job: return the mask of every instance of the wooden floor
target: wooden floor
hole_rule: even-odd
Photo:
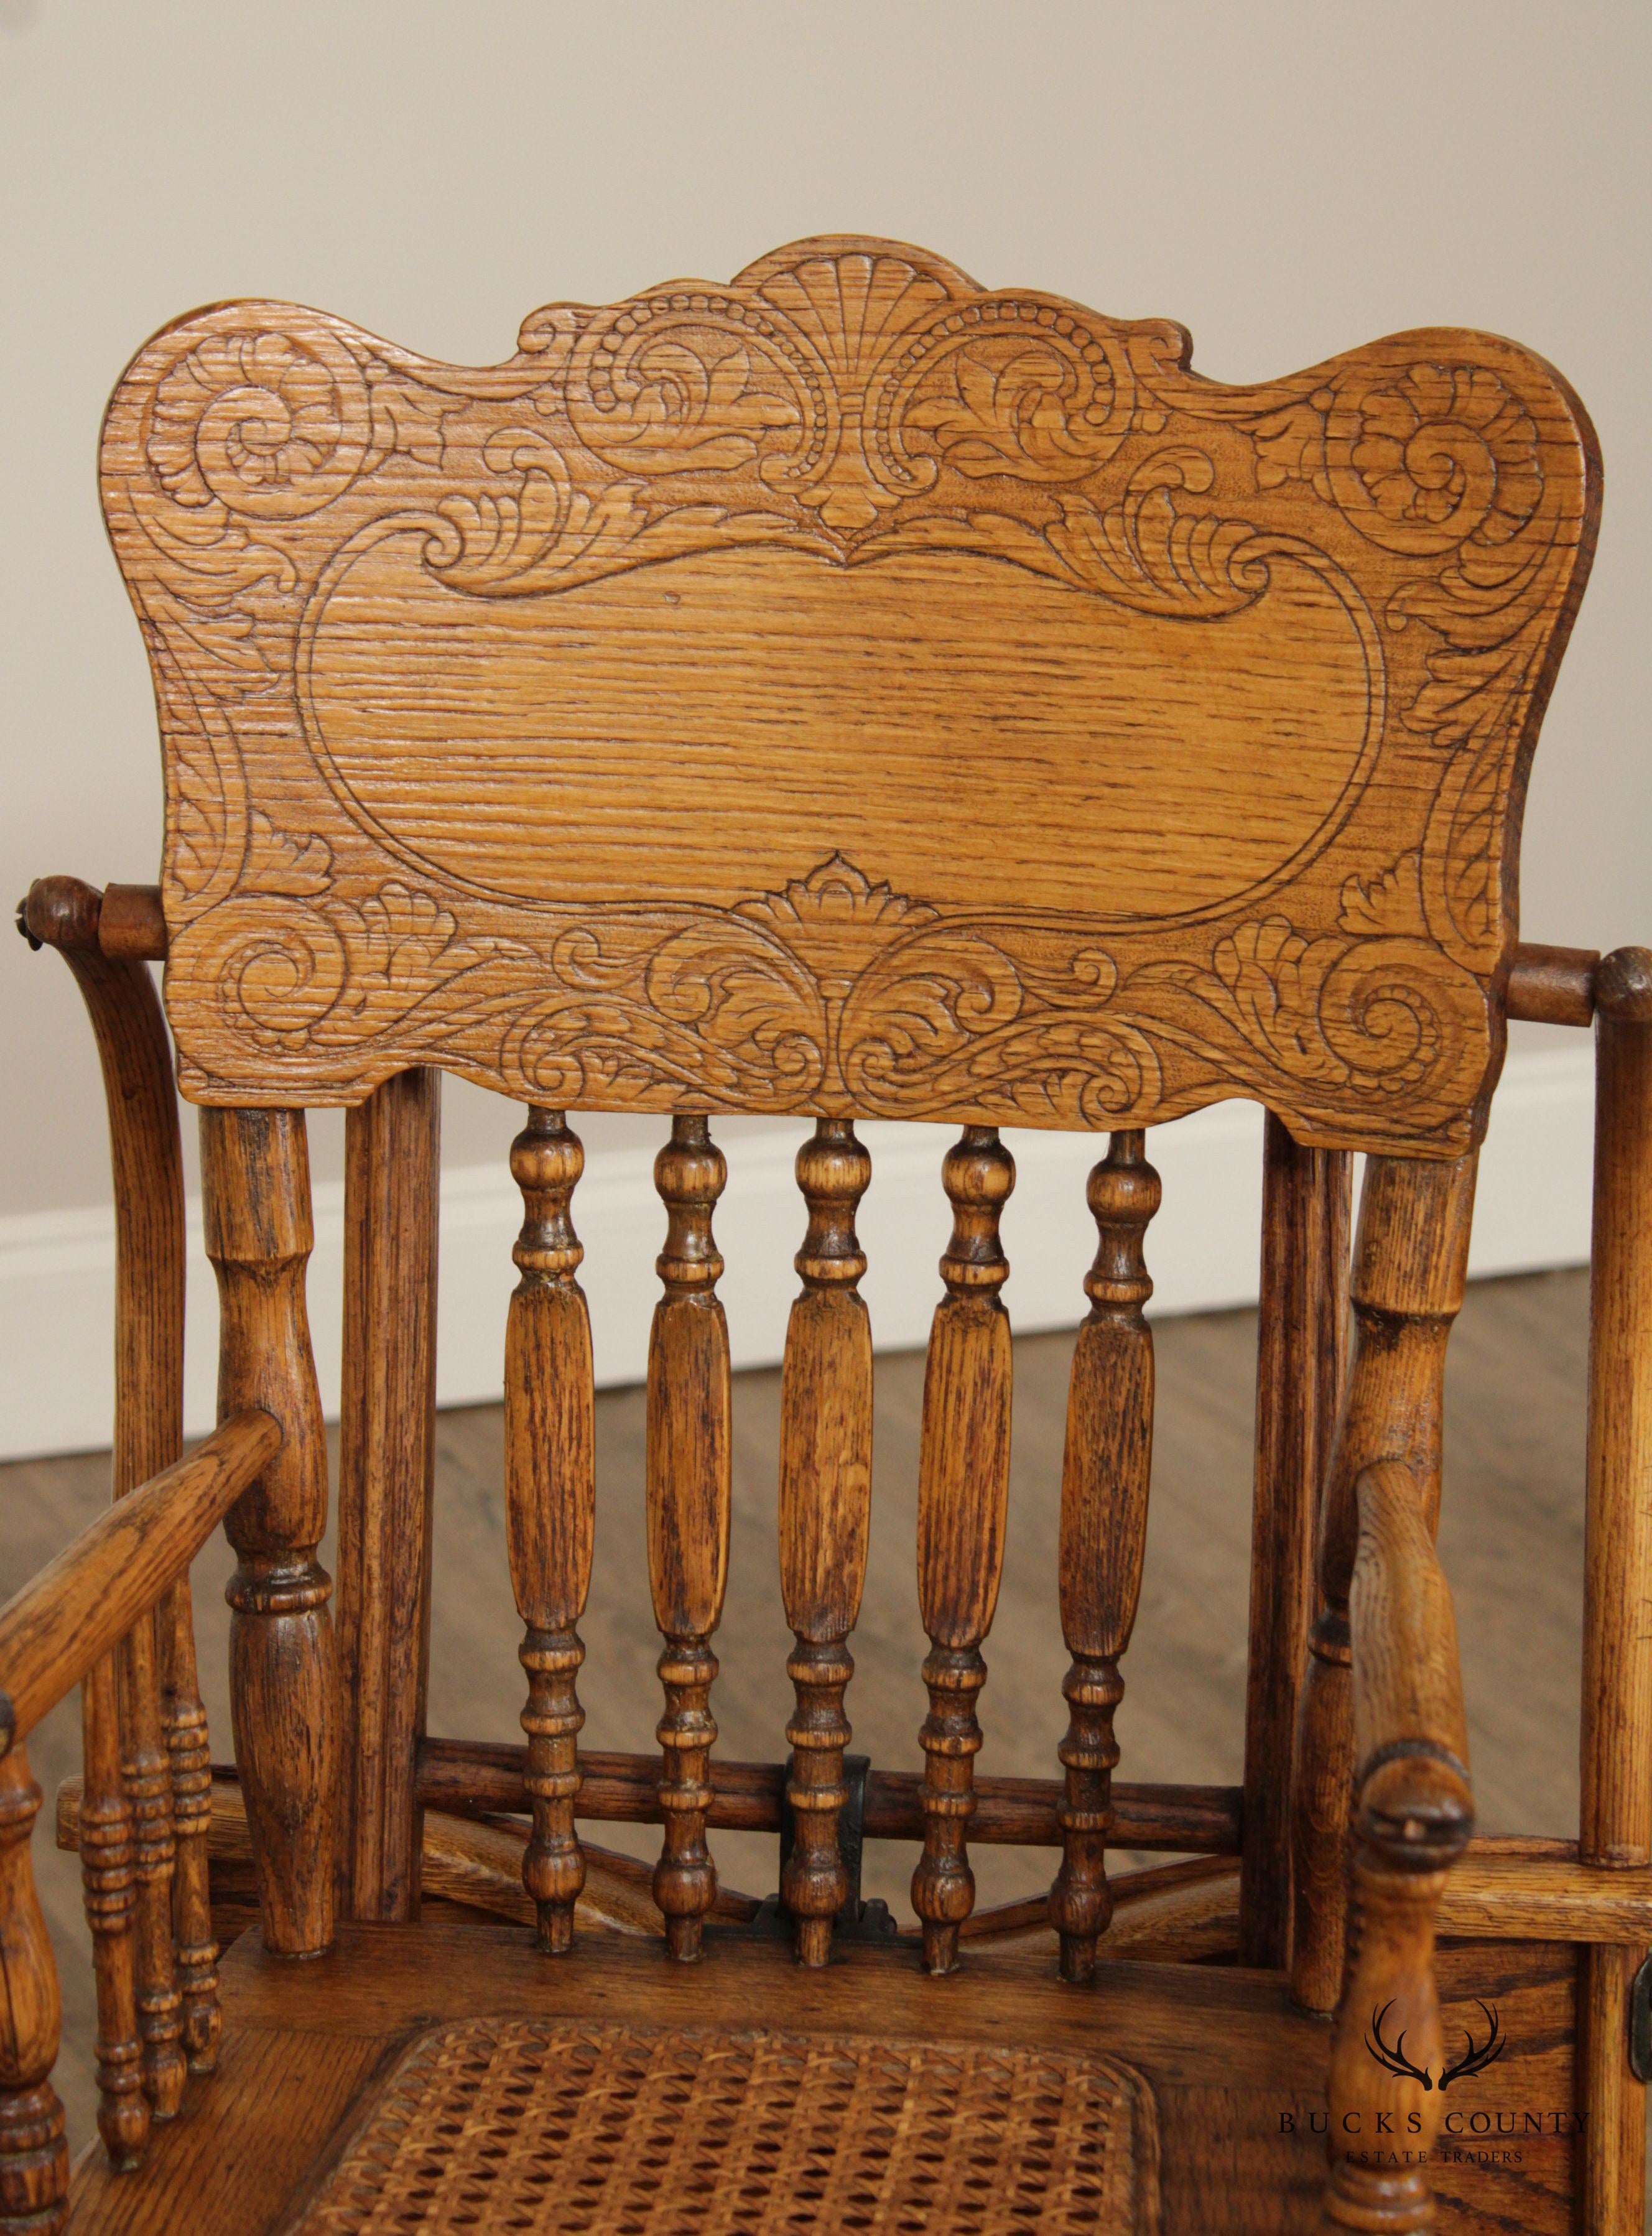
[[[1443,1555],[1457,1596],[1481,1829],[1576,1834],[1587,1276],[1564,1272],[1473,1286],[1451,1347]],[[1158,1328],[1159,1408],[1146,1580],[1119,1726],[1125,1778],[1237,1781],[1241,1750],[1255,1315],[1238,1312],[1167,1321]],[[1010,1531],[999,1612],[987,1651],[983,1772],[1050,1775],[1064,1716],[1054,1588],[1061,1441],[1070,1335],[1017,1342]],[[438,1437],[437,1590],[430,1726],[436,1733],[514,1739],[522,1687],[503,1544],[499,1408],[444,1413]],[[858,1746],[882,1766],[918,1768],[922,1696],[913,1555],[921,1357],[904,1354],[878,1360],[873,1554],[849,1704]],[[724,1753],[778,1759],[789,1698],[774,1545],[779,1372],[737,1377],[734,1518],[730,1587],[714,1703]],[[620,1391],[598,1399],[599,1526],[582,1694],[591,1747],[648,1746],[658,1711],[643,1544],[642,1394]],[[107,1457],[92,1456],[0,1467],[0,1598],[98,1510],[107,1495]],[[75,1858],[54,1852],[43,1818],[35,1858],[64,1976],[65,2029],[58,2079],[76,2147],[92,2134],[90,1976]],[[229,1754],[221,1586],[229,1562],[220,1538],[197,1565],[197,1621],[215,1757]],[[993,1850],[976,1857],[982,1903],[1038,1891],[1050,1865],[1041,1852]],[[724,1881],[760,1894],[773,1890],[778,1864],[772,1838],[721,1834],[715,1845]],[[71,1700],[43,1725],[30,1749],[47,1792],[78,1765],[78,1711]],[[880,1844],[868,1850],[868,1888],[910,1914],[905,1894],[915,1851]],[[652,1853],[653,1830],[605,1826],[603,1840]]]

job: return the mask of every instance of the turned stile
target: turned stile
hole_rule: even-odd
[[[96,2071],[99,2130],[112,2164],[123,2170],[141,2163],[150,2131],[150,2107],[144,2092],[143,2053],[139,2035],[137,1942],[135,1929],[138,1898],[133,1815],[120,1759],[117,1672],[111,1656],[95,1664],[82,1682],[83,1787],[80,1818],[80,1845],[85,1908],[92,1938],[97,2005]]]
[[[973,1909],[975,1886],[967,1853],[968,1824],[975,1807],[973,1764],[983,1741],[975,1704],[988,1674],[981,1650],[996,1608],[1004,1543],[1010,1433],[1011,1353],[1009,1317],[998,1293],[1010,1272],[998,1234],[1002,1210],[1014,1187],[1015,1162],[993,1127],[967,1126],[943,1162],[943,1183],[954,1211],[951,1236],[939,1268],[947,1292],[936,1310],[928,1348],[921,1428],[918,1524],[919,1613],[931,1647],[922,1669],[931,1707],[918,1735],[924,1752],[924,1850],[912,1882],[912,1900],[921,1924],[925,1968],[943,1974],[957,1966],[959,1928]]]
[[[852,1735],[843,1701],[854,1667],[846,1641],[858,1617],[866,1566],[870,1519],[872,1356],[869,1316],[857,1286],[867,1266],[855,1232],[855,1211],[871,1180],[871,1161],[848,1120],[821,1119],[796,1156],[797,1181],[809,1210],[805,1241],[794,1261],[804,1288],[791,1307],[782,1373],[779,1549],[786,1615],[797,1643],[787,1667],[797,1702],[787,1734],[792,1754],[787,1795],[797,1831],[781,1878],[781,1904],[794,1920],[799,1961],[817,1968],[828,1959],[833,1919],[849,1897],[849,1878],[839,1846],[839,1817],[845,1802],[844,1754]]]
[[[527,1632],[518,1654],[529,1678],[529,1696],[520,1720],[529,1739],[525,1785],[532,1806],[532,1831],[523,1860],[523,1884],[536,1906],[539,1949],[562,1954],[572,1946],[575,1904],[585,1880],[585,1859],[574,1826],[580,1781],[576,1743],[584,1720],[576,1686],[585,1650],[577,1631],[589,1584],[595,1521],[594,1397],[591,1340],[586,1301],[575,1275],[584,1253],[573,1229],[569,1203],[584,1162],[582,1146],[557,1112],[535,1106],[510,1151],[510,1168],[524,1199],[524,1220],[512,1254],[521,1277],[510,1300],[506,1338],[506,1478],[509,1557],[517,1606]]]
[[[1362,1470],[1379,1461],[1399,1461],[1416,1476],[1426,1526],[1436,1526],[1439,1502],[1444,1365],[1450,1329],[1463,1300],[1477,1160],[1472,1153],[1451,1162],[1372,1157],[1366,1167],[1350,1284],[1353,1318],[1353,1353],[1321,1506],[1316,1562],[1320,1609],[1310,1634],[1310,1654],[1298,1713],[1293,1794],[1293,1931],[1291,1969],[1293,1997],[1306,2009],[1329,2013],[1337,2007],[1344,1975],[1348,1838],[1354,1763],[1348,1598],[1359,1531],[1356,1486]]]
[[[1579,1858],[1607,1875],[1652,1863],[1652,951],[1626,948],[1606,957],[1596,969],[1596,1118],[1592,1237]],[[1643,1949],[1593,1946],[1582,1952],[1576,2069],[1582,2226],[1590,2236],[1628,2236],[1642,2228],[1645,2180],[1645,2088],[1632,2076],[1625,2050],[1630,1991]]]
[[[655,1309],[648,1353],[646,1470],[649,1572],[655,1621],[666,1641],[658,1667],[667,1705],[657,1731],[663,1758],[659,1794],[665,1823],[663,1850],[653,1879],[655,1901],[666,1917],[668,1953],[685,1962],[699,1956],[703,1922],[716,1899],[716,1871],[706,1841],[706,1818],[712,1799],[709,1759],[717,1733],[708,1700],[719,1664],[708,1641],[721,1618],[727,1581],[732,1463],[729,1345],[723,1309],[714,1292],[724,1263],[712,1240],[712,1211],[726,1183],[727,1167],[704,1115],[679,1115],[655,1163],[655,1186],[668,1213],[667,1240],[655,1266],[665,1292]]]
[[[1063,1859],[1050,1893],[1050,1922],[1058,1933],[1060,1976],[1074,1983],[1094,1976],[1097,1942],[1112,1916],[1105,1853],[1111,1821],[1110,1775],[1119,1759],[1113,1720],[1124,1690],[1118,1666],[1133,1629],[1142,1571],[1152,1448],[1154,1365],[1152,1338],[1143,1311],[1153,1290],[1142,1253],[1146,1231],[1162,1200],[1160,1177],[1145,1158],[1142,1130],[1114,1133],[1106,1155],[1091,1171],[1085,1193],[1099,1234],[1096,1258],[1083,1285],[1091,1307],[1077,1337],[1070,1376],[1063,1478],[1059,1569],[1063,1631],[1071,1661],[1063,1688],[1071,1715],[1059,1753],[1066,1779],[1059,1812]]]
[[[225,1526],[238,1563],[225,1593],[233,1611],[230,1653],[235,1748],[253,1847],[265,1945],[274,1954],[305,1956],[323,1952],[332,1942],[338,1701],[335,1649],[328,1608],[332,1581],[315,1560],[328,1509],[326,1451],[305,1301],[305,1276],[313,1236],[305,1123],[302,1111],[204,1108],[200,1115],[207,1251],[217,1275],[221,1310],[218,1399],[220,1421],[246,1407],[261,1407],[280,1424],[284,1441],[259,1478],[231,1507]]]
[[[43,1796],[30,1772],[25,1746],[16,1739],[0,1758],[0,2236],[53,2236],[66,2219],[69,2169],[63,2110],[49,2080],[58,2046],[62,2006],[56,1969],[34,1882],[29,1843]]]
[[[1266,1119],[1245,1746],[1245,1833],[1240,1892],[1240,1960],[1248,1966],[1280,1970],[1290,1962],[1292,1759],[1313,1601],[1313,1547],[1323,1481],[1335,1430],[1346,1359],[1352,1159],[1346,1153],[1301,1148],[1274,1114]]]
[[[1405,2236],[1436,2226],[1426,2167],[1443,2112],[1443,2041],[1434,1965],[1435,1923],[1449,1868],[1465,1847],[1474,1824],[1456,1629],[1451,1596],[1434,1550],[1432,1502],[1427,1484],[1408,1466],[1385,1462],[1362,1471],[1354,1487],[1357,1540],[1349,1589],[1355,1782],[1350,1887],[1351,1932],[1347,1983],[1338,2019],[1328,2081],[1328,2176],[1319,2223],[1324,2236],[1344,2231]]]

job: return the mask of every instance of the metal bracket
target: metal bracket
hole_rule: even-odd
[[[1629,2061],[1634,2078],[1643,2083],[1652,2082],[1652,1956],[1649,1956],[1635,1975],[1629,2001]]]
[[[869,1756],[846,1753],[843,1761],[846,1799],[838,1816],[838,1848],[848,1878],[848,1893],[834,1920],[833,1938],[839,1941],[885,1941],[897,1937],[898,1927],[886,1904],[880,1899],[865,1900],[861,1893],[865,1792],[871,1766]],[[789,1801],[783,1799],[780,1835],[780,1860],[782,1871],[795,1844],[795,1816]],[[754,1923],[784,1924],[788,1917],[780,1894],[766,1898]],[[790,1785],[793,1758],[787,1756],[787,1786]]]

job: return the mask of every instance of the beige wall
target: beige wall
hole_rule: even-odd
[[[4,429],[2,892],[48,869],[136,881],[155,877],[160,835],[157,760],[145,660],[99,523],[93,467],[101,406],[128,354],[163,319],[214,297],[267,293],[328,307],[428,353],[478,362],[507,355],[523,312],[557,296],[600,300],[682,272],[716,277],[804,233],[858,229],[925,243],[990,283],[1043,285],[1123,315],[1173,314],[1192,328],[1201,369],[1234,380],[1286,372],[1387,331],[1444,320],[1507,332],[1554,358],[1594,411],[1608,464],[1609,501],[1595,579],[1554,703],[1530,800],[1524,922],[1528,937],[1603,944],[1652,935],[1649,700],[1648,52],[1646,0],[1533,6],[1528,0],[1204,0],[1198,5],[702,0],[690,7],[460,0],[0,0],[0,254]],[[0,1006],[9,1059],[0,1082],[0,1214],[96,1201],[105,1194],[102,1124],[88,1040],[62,971],[0,941]],[[464,1088],[448,1098],[449,1156],[491,1157],[511,1130],[509,1108]],[[319,1128],[318,1167],[337,1169],[337,1122]],[[587,1129],[593,1143],[624,1135],[616,1120]]]

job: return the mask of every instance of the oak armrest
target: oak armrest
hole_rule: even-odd
[[[1473,1812],[1456,1626],[1451,1595],[1424,1514],[1422,1489],[1407,1467],[1383,1462],[1363,1470],[1358,1481],[1359,1536],[1349,1601],[1356,1753],[1356,1828],[1388,1863],[1409,1870],[1438,1870],[1458,1854],[1473,1830]]]
[[[190,1454],[114,1503],[0,1609],[0,1755],[8,1751],[148,1611],[182,1574],[226,1512],[273,1458],[281,1444],[281,1429],[270,1415],[255,1407],[233,1416]]]

